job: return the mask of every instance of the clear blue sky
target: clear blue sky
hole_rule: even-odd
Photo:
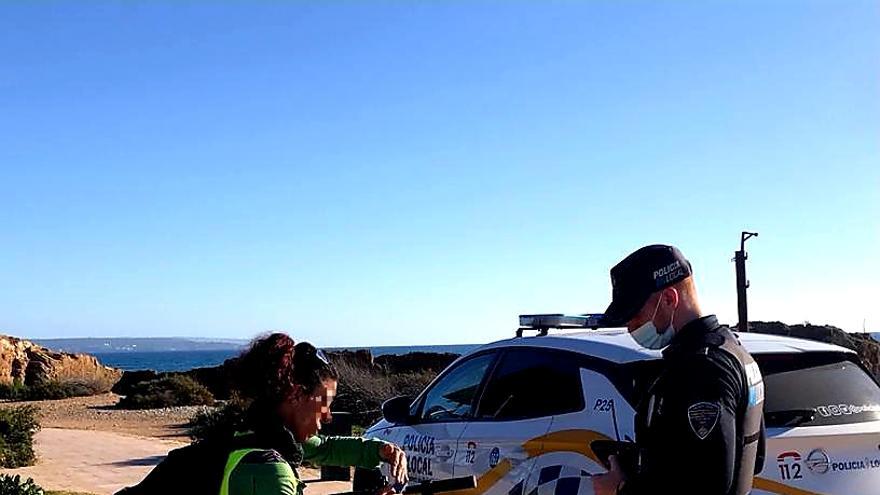
[[[756,319],[837,324],[849,330],[880,329],[878,240],[880,235],[880,6],[875,2],[549,2],[348,2],[235,2],[222,6],[199,2],[3,3],[0,12],[0,331],[27,337],[102,336],[246,337],[279,328],[320,345],[475,343],[512,335],[518,313],[602,311],[611,297],[607,269],[630,251],[649,242],[677,243],[693,262],[706,309],[735,322],[734,266],[730,261],[742,228],[761,232],[750,244],[751,316]]]

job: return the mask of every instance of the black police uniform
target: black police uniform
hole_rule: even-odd
[[[634,472],[630,472],[619,493],[623,495],[674,493],[709,495],[743,495],[751,492],[753,476],[763,467],[764,451],[763,418],[763,383],[757,365],[729,328],[719,324],[715,316],[706,316],[693,321],[681,328],[664,352],[664,369],[638,407],[636,422],[636,438],[639,449],[639,460]]]

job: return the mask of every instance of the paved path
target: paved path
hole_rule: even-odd
[[[186,444],[177,441],[134,436],[111,432],[50,428],[46,428],[37,433],[35,438],[38,461],[37,465],[3,472],[31,477],[45,489],[77,491],[101,495],[111,494],[125,486],[135,484],[163,459],[167,451]],[[342,482],[310,483],[305,495],[322,495],[350,490],[350,484]],[[319,476],[317,470],[303,470],[304,479],[315,479]]]

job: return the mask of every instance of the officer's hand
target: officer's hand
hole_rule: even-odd
[[[393,495],[398,493],[395,488],[395,485],[391,484],[389,484],[376,492],[376,495]]]
[[[610,455],[609,458],[610,469],[607,473],[593,476],[592,481],[595,495],[616,495],[619,486],[625,478],[622,470],[615,455]]]
[[[393,444],[387,444],[381,448],[379,454],[381,459],[389,464],[390,468],[390,477],[391,475],[390,485],[404,485],[408,480],[408,476],[407,461],[405,453],[400,448]]]
[[[393,495],[397,493],[398,493],[395,488],[395,485],[391,484],[390,484],[376,492],[376,495]]]

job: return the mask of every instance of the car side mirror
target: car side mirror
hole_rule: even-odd
[[[410,414],[410,408],[414,398],[409,396],[398,396],[385,401],[382,405],[382,413],[385,420],[391,423],[398,424],[408,424],[412,422],[413,418]]]

